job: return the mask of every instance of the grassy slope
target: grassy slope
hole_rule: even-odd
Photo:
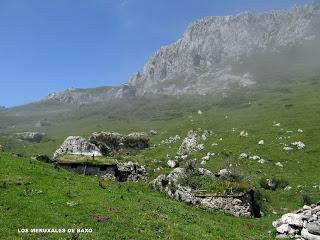
[[[152,191],[142,183],[119,183],[107,182],[107,190],[99,189],[96,179],[81,177],[58,171],[49,166],[38,163],[31,163],[27,160],[8,157],[2,157],[5,166],[0,169],[0,176],[12,175],[32,178],[31,188],[40,189],[45,193],[30,197],[18,195],[24,191],[25,186],[12,186],[1,190],[1,208],[6,209],[2,229],[14,229],[22,225],[16,225],[21,221],[24,225],[59,226],[68,223],[82,224],[96,228],[94,239],[130,237],[135,239],[140,238],[147,238],[196,239],[201,237],[209,239],[268,239],[267,231],[271,229],[271,222],[285,212],[301,207],[304,193],[308,194],[313,202],[320,201],[320,191],[312,186],[320,184],[319,173],[320,165],[319,156],[320,128],[319,124],[320,116],[319,102],[320,78],[313,78],[300,83],[293,83],[289,86],[279,84],[275,87],[264,86],[256,91],[236,92],[230,96],[218,101],[214,98],[206,97],[199,99],[184,99],[185,105],[173,100],[151,101],[136,108],[132,119],[129,112],[122,119],[117,114],[105,112],[89,117],[76,117],[72,120],[57,122],[50,126],[39,129],[48,133],[50,140],[39,144],[22,142],[18,142],[8,135],[16,131],[27,130],[31,127],[20,127],[14,130],[5,130],[0,138],[0,144],[5,145],[8,151],[18,151],[27,155],[39,153],[52,154],[55,148],[69,135],[79,135],[88,136],[91,132],[99,130],[112,130],[126,133],[131,131],[157,129],[160,134],[152,138],[152,143],[159,143],[162,139],[179,134],[184,137],[189,129],[211,129],[216,133],[205,142],[205,150],[193,153],[191,157],[201,158],[209,151],[218,154],[204,166],[213,172],[231,164],[233,169],[246,177],[262,194],[267,200],[262,206],[266,216],[261,219],[240,219],[217,213],[213,214],[178,203]],[[166,166],[167,154],[174,156],[181,141],[169,146],[163,145],[154,149],[148,149],[130,158],[148,166],[150,180],[161,173],[166,173],[171,170]],[[286,179],[293,188],[291,191],[278,190],[274,191],[261,189],[258,183],[262,177],[278,177]],[[282,150],[281,142],[289,144],[297,139],[306,143],[306,149],[298,151],[286,152]],[[269,161],[263,165],[253,161],[238,161],[237,156],[242,152],[256,154]],[[94,223],[91,215],[95,213],[105,214],[111,217],[111,223]],[[74,193],[72,199],[81,202],[77,207],[66,207],[68,188]],[[239,138],[240,129],[250,132],[248,138]],[[121,209],[120,213],[108,212],[104,206]],[[281,123],[281,128],[276,128],[271,126],[274,120]],[[44,206],[45,210],[41,213],[33,210],[38,206]],[[267,144],[260,146],[256,143],[263,138]],[[284,168],[274,166],[277,161],[283,162]],[[154,173],[153,168],[163,167],[162,171]],[[203,110],[203,115],[197,115],[197,109]],[[302,128],[304,132],[298,133],[297,128]],[[23,212],[18,218],[18,209]],[[35,218],[30,216],[35,214],[40,214]],[[279,136],[287,139],[278,140]],[[122,194],[125,200],[119,199]],[[218,142],[218,146],[210,145]],[[287,133],[288,129],[294,133]],[[48,170],[42,172],[43,167]],[[233,133],[232,128],[237,128]],[[48,223],[42,223],[47,219]]]
[[[57,170],[52,166],[22,158],[18,158],[5,154],[0,154],[1,167],[0,171],[2,182],[0,201],[1,216],[0,227],[0,239],[66,239],[66,235],[43,234],[23,235],[17,233],[17,229],[26,227],[45,228],[62,227],[71,228],[75,227],[94,228],[94,234],[81,234],[79,239],[154,239],[158,238],[165,239],[269,239],[266,234],[270,227],[271,218],[255,219],[236,218],[219,213],[213,214],[204,210],[193,208],[170,199],[152,190],[143,183],[121,183],[110,181],[105,181],[106,190],[98,187],[98,179],[74,175],[63,170]],[[96,222],[94,218],[95,214],[107,215],[111,219],[106,222]],[[31,185],[17,185],[16,182],[22,179],[29,181]],[[75,207],[66,206],[71,201],[78,203]],[[10,184],[3,188],[4,179],[8,179]]]

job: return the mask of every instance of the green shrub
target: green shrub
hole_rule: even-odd
[[[286,188],[284,187],[288,186],[288,181],[284,179],[280,178],[279,178],[273,177],[275,178],[261,178],[259,181],[260,187],[264,189],[275,190],[281,188]]]

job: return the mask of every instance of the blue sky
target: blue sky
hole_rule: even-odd
[[[285,9],[296,4],[306,4],[307,0],[196,0],[0,0],[0,105],[15,106],[37,100],[45,96],[50,92],[61,91],[69,87],[77,87],[82,88],[100,86],[118,85],[127,81],[133,72],[142,70],[145,62],[159,47],[176,41],[182,34],[191,21],[204,16],[237,14],[242,11],[261,12],[276,9]]]

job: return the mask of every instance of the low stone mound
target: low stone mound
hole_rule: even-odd
[[[273,222],[272,225],[276,228],[277,234],[277,238],[292,238],[310,240],[320,240],[320,201],[318,204],[314,204],[310,206],[305,206],[301,209],[293,213],[289,213],[285,214],[279,219]]]
[[[254,200],[254,192],[251,188],[249,191],[236,195],[225,195],[221,194],[217,195],[197,195],[193,193],[191,187],[184,187],[179,185],[178,182],[179,180],[187,177],[187,169],[179,167],[172,170],[173,171],[167,175],[160,175],[150,183],[153,187],[158,190],[165,193],[171,197],[183,202],[194,205],[196,204],[205,209],[216,211],[222,211],[228,214],[236,216],[244,216],[249,217],[254,216],[258,216],[257,211]],[[204,168],[200,168],[196,170],[200,176],[216,177],[212,172]]]
[[[33,142],[37,142],[37,143],[41,142],[46,135],[45,133],[39,132],[25,132],[21,133],[18,133],[16,134],[17,138],[25,141]]]
[[[99,147],[104,156],[110,153],[128,149],[132,149],[139,150],[149,147],[149,138],[147,134],[142,132],[134,132],[127,135],[123,135],[115,132],[95,132],[90,136],[89,141]]]
[[[63,143],[55,152],[53,156],[53,160],[60,156],[68,154],[78,155],[95,156],[101,156],[102,154],[99,148],[85,139],[79,136],[69,136]]]

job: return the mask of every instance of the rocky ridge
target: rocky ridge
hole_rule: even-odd
[[[292,47],[300,46],[319,39],[320,35],[320,7],[315,3],[311,3],[304,6],[297,6],[285,11],[273,11],[255,15],[249,12],[240,13],[234,16],[210,16],[197,20],[190,24],[181,38],[173,44],[162,47],[148,60],[144,67],[143,72],[134,73],[127,83],[120,87],[89,89],[68,89],[64,92],[51,94],[44,100],[53,100],[63,103],[70,103],[83,104],[101,102],[132,96],[142,96],[152,94],[178,95],[189,94],[197,94],[204,95],[210,92],[222,92],[233,86],[247,87],[256,84],[255,76],[247,66],[242,66],[243,62],[256,55],[274,55]]]

